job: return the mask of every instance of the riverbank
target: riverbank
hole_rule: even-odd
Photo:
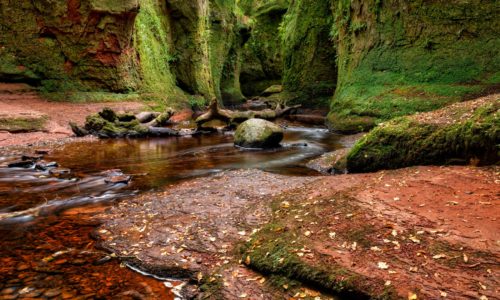
[[[109,107],[117,111],[129,111],[138,112],[142,110],[147,106],[144,103],[134,102],[79,103],[55,102],[44,99],[31,87],[25,84],[0,83],[0,147],[10,146],[35,145],[42,146],[57,143],[62,143],[70,141],[73,134],[69,125],[69,121],[82,125],[86,117],[91,114],[96,113],[105,107]]]
[[[373,173],[327,177],[297,177],[287,178],[259,171],[235,171],[186,182],[163,193],[148,194],[123,202],[102,216],[104,223],[97,232],[103,246],[120,256],[130,257],[125,261],[149,272],[159,274],[174,274],[190,282],[202,296],[251,299],[262,297],[272,299],[277,293],[282,296],[321,295],[307,286],[313,285],[320,291],[363,298],[396,299],[416,296],[420,299],[440,298],[463,299],[498,296],[498,264],[500,260],[498,209],[498,195],[500,191],[500,170],[496,167],[486,168],[464,167],[436,167],[428,166]]]

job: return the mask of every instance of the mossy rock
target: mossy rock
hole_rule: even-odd
[[[110,138],[133,137],[141,137],[149,135],[149,129],[145,126],[141,125],[139,121],[134,117],[133,119],[131,114],[125,114],[119,115],[110,108],[104,108],[100,113],[87,116],[83,132],[78,126],[72,125],[73,131],[76,135],[88,133],[95,135],[101,138]]]
[[[455,104],[451,106],[434,112],[424,113],[409,117],[402,117],[381,125],[377,127],[355,144],[347,157],[347,167],[350,172],[367,172],[382,169],[392,169],[415,165],[446,164],[468,164],[481,165],[496,164],[500,162],[499,150],[500,144],[500,119],[499,115],[500,103],[499,94],[472,101]]]
[[[0,116],[0,131],[5,131],[13,133],[27,132],[44,131],[45,127],[48,120],[48,117],[44,115],[41,116],[25,117],[18,116],[20,117],[10,117],[8,116],[4,117]]]
[[[364,132],[369,130],[376,126],[374,118],[369,116],[358,116],[356,115],[342,116],[336,113],[330,113],[327,118],[329,128],[333,131],[343,134],[352,134],[360,132]]]
[[[239,125],[235,133],[234,140],[235,145],[246,148],[269,148],[278,147],[283,137],[283,129],[274,123],[261,119],[254,118],[246,121]]]

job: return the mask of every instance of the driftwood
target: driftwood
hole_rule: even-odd
[[[275,110],[267,109],[259,111],[236,111],[225,109],[219,107],[218,102],[215,97],[211,102],[206,113],[203,114],[195,120],[199,128],[204,123],[214,120],[219,120],[225,122],[229,124],[234,123],[240,123],[246,120],[253,118],[257,118],[269,120],[272,120],[285,115],[289,113],[293,110],[301,107],[301,105],[297,105],[289,107],[282,107],[279,103]]]

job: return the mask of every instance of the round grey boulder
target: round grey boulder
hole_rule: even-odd
[[[283,138],[283,129],[279,126],[271,122],[261,119],[253,118],[244,122],[237,127],[234,138],[235,145],[246,148],[271,148],[278,147]]]

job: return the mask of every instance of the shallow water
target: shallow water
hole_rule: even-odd
[[[8,162],[19,158],[19,153],[0,153],[0,290],[11,292],[6,295],[32,294],[40,298],[46,293],[61,297],[65,292],[69,299],[80,296],[111,298],[130,298],[135,293],[152,298],[173,298],[172,294],[159,281],[131,271],[121,266],[117,260],[107,257],[106,253],[96,250],[90,235],[97,224],[92,217],[117,201],[144,191],[162,189],[181,180],[207,175],[225,170],[247,168],[256,168],[293,176],[318,174],[304,166],[307,161],[324,153],[339,148],[338,137],[323,129],[312,129],[291,127],[286,130],[283,148],[263,151],[237,149],[233,146],[231,134],[219,134],[188,137],[139,140],[104,140],[93,142],[71,143],[45,156],[44,160],[57,162],[60,167],[70,169],[72,173],[59,179],[48,172],[31,169],[7,168]],[[133,176],[129,184],[114,184],[106,182],[107,174],[102,172],[111,169],[119,169],[124,173]],[[17,216],[6,218],[5,213],[19,212]],[[98,264],[105,257],[106,264]]]

